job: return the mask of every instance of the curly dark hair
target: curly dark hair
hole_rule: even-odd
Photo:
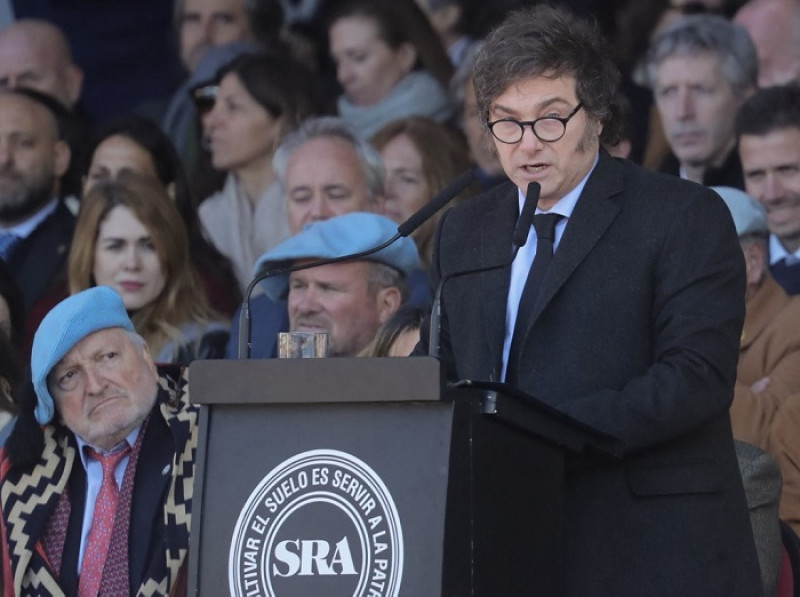
[[[796,84],[783,85],[759,89],[743,103],[738,112],[735,122],[735,131],[737,139],[743,135],[765,135],[777,129],[790,128],[800,129],[800,85]]]
[[[490,33],[476,60],[473,73],[478,107],[483,115],[487,115],[491,103],[513,84],[535,76],[555,77],[568,76],[575,78],[577,97],[590,117],[602,123],[610,118],[610,106],[615,97],[620,74],[613,60],[613,53],[599,26],[591,21],[577,16],[568,9],[549,5],[539,5],[534,7],[511,12],[505,20]]]

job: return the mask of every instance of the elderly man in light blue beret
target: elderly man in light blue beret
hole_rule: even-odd
[[[196,410],[178,390],[180,382],[176,380],[171,392],[160,386],[160,377],[144,340],[136,332],[119,294],[109,287],[94,287],[63,300],[44,317],[35,335],[32,349],[31,370],[35,401],[29,400],[0,456],[0,536],[0,563],[3,579],[16,595],[39,593],[34,587],[47,587],[47,594],[89,595],[168,594],[181,583],[181,570],[186,563],[190,523],[194,449],[197,441]]]
[[[414,241],[408,238],[401,238],[382,250],[359,260],[325,265],[268,278],[260,284],[268,296],[274,300],[288,297],[290,331],[328,332],[329,338],[329,356],[356,356],[372,339],[380,326],[406,301],[408,296],[407,277],[419,267],[419,257]],[[373,213],[355,212],[315,223],[302,232],[288,239],[261,257],[255,267],[255,274],[266,269],[279,269],[284,266],[358,253],[374,247],[391,238],[397,231],[397,225],[387,218]]]

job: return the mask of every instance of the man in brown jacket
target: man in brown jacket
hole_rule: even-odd
[[[800,391],[800,297],[790,297],[769,275],[768,234],[765,211],[757,201],[743,192],[729,187],[714,187],[731,210],[746,262],[746,314],[741,340],[734,399],[730,410],[734,438],[768,450],[770,430],[779,409],[789,395]]]

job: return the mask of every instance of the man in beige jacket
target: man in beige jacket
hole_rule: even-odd
[[[768,235],[765,212],[758,202],[743,192],[729,187],[714,187],[731,210],[746,262],[746,314],[741,340],[734,399],[730,410],[734,438],[768,450],[770,429],[780,407],[789,395],[800,391],[800,297],[789,297],[769,274]]]

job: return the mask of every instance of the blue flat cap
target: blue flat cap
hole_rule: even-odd
[[[43,425],[51,421],[54,414],[54,402],[47,385],[47,378],[50,372],[67,353],[84,338],[97,331],[104,329],[118,327],[131,331],[135,331],[120,295],[110,287],[98,286],[86,290],[65,299],[59,303],[44,317],[35,334],[33,343],[31,361],[32,380],[38,400],[35,412],[37,421]]]
[[[740,238],[751,235],[764,235],[768,234],[766,211],[760,203],[748,194],[736,188],[723,186],[712,186],[711,188],[720,196],[729,208],[734,222],[737,234]]]
[[[367,250],[388,240],[397,233],[397,224],[384,216],[363,212],[355,212],[311,224],[303,231],[291,237],[260,257],[254,266],[254,276],[265,269],[277,269],[299,259],[322,259],[339,257]],[[414,241],[406,237],[401,237],[389,246],[365,259],[385,264],[396,269],[406,276],[420,267],[419,255]],[[288,274],[280,274],[262,281],[261,286],[270,298],[277,300],[285,296],[288,288]]]

